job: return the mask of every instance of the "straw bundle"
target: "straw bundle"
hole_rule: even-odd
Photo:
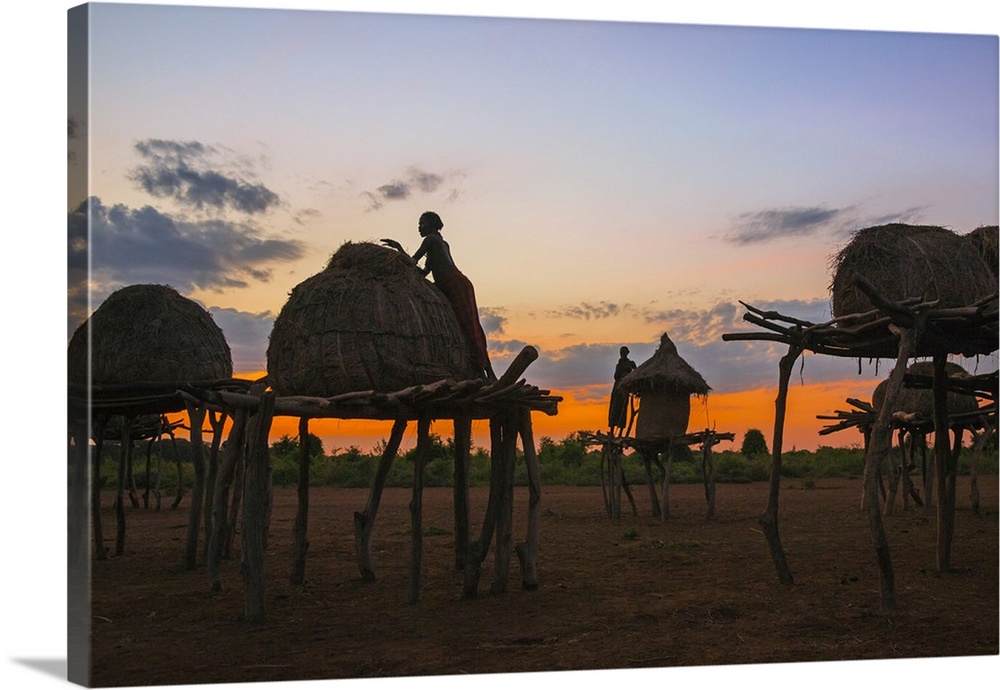
[[[267,368],[272,387],[280,395],[301,395],[328,397],[347,392],[371,390],[387,392],[449,378],[463,379],[473,375],[469,351],[450,304],[438,288],[424,278],[412,260],[399,252],[371,243],[347,243],[333,255],[325,269],[296,286],[276,319],[267,350]]]
[[[92,385],[123,384],[137,382],[207,381],[232,377],[231,351],[222,332],[205,309],[168,286],[140,284],[123,288],[113,293],[74,333],[68,348],[68,376],[71,383],[86,384],[89,365]]]
[[[898,394],[893,411],[911,414],[919,419],[932,420],[934,415],[933,389],[919,389],[903,387]],[[949,414],[973,412],[979,407],[976,397],[953,392],[947,392],[947,407]],[[910,374],[929,376],[933,376],[933,363],[928,360],[911,364],[905,371]],[[876,411],[880,410],[884,403],[888,380],[884,380],[877,385],[872,394],[872,404]],[[967,377],[968,373],[962,366],[949,361],[945,366],[946,374],[950,377]]]
[[[991,226],[981,226],[964,236],[965,240],[974,246],[987,265],[993,272],[994,279],[998,278],[998,263],[1000,263],[1000,254],[998,254],[998,244],[1000,244],[1000,239],[998,239],[998,225]]]
[[[863,229],[857,232],[849,244],[839,251],[832,261],[834,275],[830,286],[833,316],[838,317],[872,310],[871,301],[854,285],[854,277],[859,274],[867,279],[883,297],[896,303],[911,298],[920,298],[927,301],[938,300],[940,307],[965,307],[996,292],[995,277],[974,246],[951,231],[940,227],[890,224]]]

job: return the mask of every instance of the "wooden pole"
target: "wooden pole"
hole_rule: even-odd
[[[494,580],[491,586],[491,594],[502,594],[507,591],[510,561],[513,550],[513,489],[516,460],[516,441],[518,433],[518,422],[516,411],[506,410],[501,414],[502,422],[501,426],[502,432],[501,457],[503,477],[500,483],[500,499],[497,512],[496,545],[494,568]]]
[[[515,546],[522,573],[522,587],[526,590],[536,590],[538,586],[537,571],[537,553],[540,537],[541,474],[534,443],[530,409],[522,408],[520,412],[519,434],[521,439],[528,477],[529,496],[528,507],[527,533],[525,543]]]
[[[775,403],[775,414],[768,502],[765,510],[758,520],[767,541],[780,583],[789,585],[794,583],[780,539],[778,524],[778,514],[781,473],[781,460],[784,424],[786,414],[788,386],[793,365],[803,351],[800,345],[790,344],[788,352],[779,360],[779,380],[778,391]]]
[[[363,579],[367,581],[376,580],[371,551],[371,534],[386,480],[401,443],[407,424],[406,419],[397,419],[393,424],[388,442],[379,461],[366,506],[363,512],[354,512],[354,525],[356,552],[360,572]]]
[[[471,417],[463,416],[453,420],[455,452],[455,464],[453,474],[453,502],[455,533],[455,567],[459,572],[464,569],[470,541],[469,506],[469,473],[471,457]]]
[[[207,414],[210,427],[212,431],[212,441],[208,456],[206,481],[204,491],[204,553],[203,558],[207,562],[211,539],[214,531],[214,506],[215,488],[218,480],[219,466],[219,456],[225,423],[227,417],[226,413],[208,410]]]
[[[122,418],[121,444],[118,471],[117,491],[115,505],[117,525],[117,532],[115,553],[118,557],[124,554],[126,531],[126,520],[124,502],[124,493],[126,481],[126,473],[132,444],[130,435],[132,419],[124,414]]]
[[[307,533],[309,505],[309,479],[310,469],[309,436],[309,417],[300,417],[298,426],[299,438],[299,467],[297,493],[298,501],[296,516],[293,529],[294,547],[293,567],[289,582],[293,585],[302,585],[305,581],[305,563],[309,545]]]
[[[411,605],[418,603],[421,575],[423,534],[422,525],[422,494],[424,486],[424,473],[430,449],[430,441],[429,436],[430,420],[426,418],[418,419],[417,436],[417,443],[414,456],[414,475],[411,501],[410,505],[411,521],[411,569],[407,603]]]
[[[951,489],[954,485],[951,469],[952,462],[947,405],[947,374],[946,369],[947,357],[942,354],[933,356],[934,446],[935,473],[937,498],[937,542],[936,557],[938,573],[945,573],[951,569],[951,547],[954,529],[954,503]]]
[[[205,461],[203,444],[202,427],[206,410],[203,406],[188,402],[186,404],[190,422],[190,436],[194,473],[194,478],[189,516],[184,563],[185,569],[191,570],[196,569],[198,537],[205,492]]]
[[[217,482],[213,494],[213,528],[209,543],[207,562],[209,570],[212,591],[220,591],[222,587],[220,572],[221,561],[225,552],[225,546],[230,536],[231,526],[227,517],[230,492],[235,478],[237,465],[243,462],[247,416],[247,411],[241,408],[235,411],[233,422],[227,442],[223,450]]]
[[[669,490],[670,478],[674,453],[674,439],[671,437],[666,450],[666,464],[662,468],[662,480],[661,521],[666,521],[670,516]]]
[[[102,486],[101,467],[104,433],[107,422],[107,418],[103,415],[96,418],[94,433],[95,437],[95,445],[91,460],[91,516],[93,536],[95,547],[95,555],[97,560],[105,560],[108,556],[103,537],[101,509],[101,492]]]
[[[715,518],[716,477],[716,473],[712,448],[716,441],[714,434],[706,430],[702,448],[703,460],[703,473],[705,484],[705,489],[707,506],[706,513],[706,520],[711,520]]]
[[[490,490],[479,539],[471,543],[465,565],[463,593],[464,598],[471,599],[477,596],[482,564],[485,559],[496,528],[503,481],[502,445],[503,441],[502,425],[499,418],[493,416],[489,421],[490,426],[491,448]]]
[[[257,411],[249,417],[247,434],[248,450],[245,473],[245,506],[243,512],[243,550],[241,568],[245,591],[244,617],[247,622],[263,622],[267,615],[266,595],[266,559],[271,497],[271,471],[269,457],[268,438],[274,410],[275,396],[273,391],[262,393]]]

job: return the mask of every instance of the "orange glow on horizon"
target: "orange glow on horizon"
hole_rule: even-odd
[[[819,446],[850,446],[862,443],[861,435],[851,429],[821,437],[819,432],[829,421],[817,419],[817,415],[828,415],[837,410],[848,410],[847,397],[867,399],[865,392],[873,390],[879,380],[853,380],[818,384],[791,384],[789,388],[783,442],[783,449],[815,450]],[[776,387],[730,393],[712,393],[704,399],[693,398],[688,430],[692,432],[708,428],[735,434],[733,443],[720,445],[719,450],[738,450],[746,431],[752,427],[762,431],[770,449],[773,442]],[[608,398],[597,396],[589,389],[552,391],[563,398],[556,416],[535,413],[532,417],[536,445],[544,436],[559,441],[571,433],[582,431],[606,431]],[[354,447],[367,454],[380,442],[388,439],[392,425],[391,421],[311,419],[308,431],[321,439],[326,454],[336,454]],[[297,417],[277,416],[272,421],[270,437],[273,442],[284,436],[297,437],[299,421]],[[489,448],[489,426],[487,421],[480,420],[473,423],[473,446]],[[449,438],[454,434],[450,420],[437,420],[430,430],[442,438]],[[411,423],[404,436],[402,450],[412,448],[416,442],[416,423]],[[263,376],[265,372],[235,374],[237,378],[255,380]],[[210,439],[211,430],[206,420],[205,428],[206,440]],[[187,415],[183,414],[184,424],[188,425]]]

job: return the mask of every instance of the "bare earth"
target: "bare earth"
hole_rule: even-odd
[[[665,523],[651,518],[645,487],[634,487],[640,515],[615,522],[605,516],[601,488],[544,487],[538,590],[524,591],[514,557],[508,593],[491,595],[493,553],[487,557],[478,599],[462,599],[462,574],[455,572],[451,489],[426,489],[424,496],[424,574],[419,603],[405,605],[410,556],[408,490],[387,489],[375,526],[372,544],[378,580],[362,582],[355,560],[352,515],[366,504],[367,490],[312,489],[306,586],[289,586],[296,495],[293,489],[276,489],[267,565],[269,582],[268,622],[254,625],[242,621],[243,593],[238,557],[224,563],[222,592],[211,592],[206,567],[187,572],[182,567],[188,500],[177,511],[129,509],[126,555],[94,563],[92,657],[94,686],[170,684],[599,669],[998,654],[998,477],[980,477],[981,514],[971,514],[968,477],[959,479],[952,573],[940,574],[935,569],[935,518],[912,506],[884,519],[896,578],[897,610],[889,616],[879,611],[878,572],[865,514],[860,510],[860,479],[821,480],[812,489],[795,479],[782,482],[780,532],[795,583],[780,586],[757,520],[766,503],[767,484],[719,484],[714,521],[705,520],[705,498],[700,484],[670,487],[671,516]],[[518,488],[515,498],[515,540],[524,539],[527,494]],[[103,499],[107,545],[114,550],[112,496]],[[482,519],[487,490],[472,489],[472,520]]]

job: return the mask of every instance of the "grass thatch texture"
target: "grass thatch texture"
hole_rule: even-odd
[[[899,392],[893,411],[912,414],[921,419],[932,420],[934,415],[933,390],[928,388],[908,388],[904,386]],[[947,392],[947,407],[949,415],[973,412],[979,407],[976,397],[953,392]],[[933,376],[933,361],[921,361],[910,365],[906,370],[909,374]],[[888,379],[879,383],[873,391],[872,404],[877,411],[883,407]],[[950,377],[960,378],[969,375],[967,371],[957,363],[949,362],[945,366],[945,372]]]
[[[140,382],[206,381],[232,377],[231,352],[223,334],[208,312],[195,302],[182,296],[169,286],[140,284],[126,287],[114,292],[74,333],[68,348],[68,378],[71,383],[87,384],[88,354],[93,386]]]
[[[675,345],[665,332],[661,337],[661,342],[654,354],[621,380],[621,385],[628,391],[642,397],[643,393],[653,392],[682,393],[700,395],[707,395],[710,389],[704,378],[680,356]]]
[[[346,392],[372,390],[388,392],[449,378],[461,379],[473,376],[468,347],[449,302],[435,286],[424,278],[408,256],[373,243],[347,243],[333,255],[325,269],[294,287],[275,322],[267,350],[268,377],[277,394],[328,397]]]
[[[981,226],[964,236],[965,240],[972,244],[976,249],[987,265],[993,272],[994,280],[998,277],[998,264],[1000,264],[1000,253],[998,253],[998,244],[1000,244],[1000,238],[998,238],[998,225]]]
[[[912,298],[920,298],[927,301],[938,300],[940,307],[966,307],[996,292],[995,276],[972,244],[953,232],[942,227],[899,224],[889,224],[862,229],[856,233],[850,243],[838,252],[830,264],[834,273],[830,287],[833,316],[838,317],[866,312],[873,308],[869,298],[854,285],[854,276],[859,274],[865,277],[884,298],[896,303]]]

